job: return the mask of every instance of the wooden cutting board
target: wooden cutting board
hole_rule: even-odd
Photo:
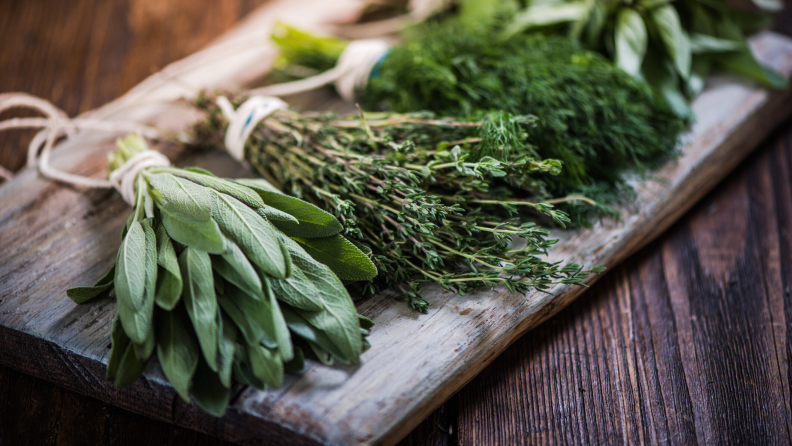
[[[419,315],[387,295],[367,299],[358,309],[377,323],[369,339],[373,346],[357,366],[328,368],[311,362],[301,374],[288,376],[282,389],[264,392],[238,386],[229,412],[221,419],[211,417],[192,404],[184,403],[168,384],[155,361],[149,364],[143,378],[130,388],[119,391],[103,378],[109,349],[109,331],[116,304],[109,298],[77,307],[64,294],[67,287],[89,283],[100,277],[114,260],[129,208],[114,191],[79,190],[41,179],[31,168],[0,188],[0,363],[147,416],[246,444],[394,444],[426,416],[473,377],[513,341],[579,296],[585,288],[555,287],[553,294],[512,295],[499,288],[464,297],[430,286],[422,291],[431,304],[429,315]],[[552,257],[580,263],[614,265],[657,236],[741,161],[775,125],[792,113],[792,92],[766,91],[734,77],[711,78],[705,91],[693,105],[698,119],[687,139],[683,157],[665,166],[653,179],[639,184],[637,213],[625,213],[622,222],[607,221],[589,230],[561,232]],[[186,85],[206,88],[237,87],[267,71],[275,51],[265,40],[274,17],[282,17],[298,26],[315,29],[327,20],[354,15],[359,6],[356,2],[284,1],[270,3],[234,32],[208,49],[166,68],[120,99],[92,113],[94,117],[134,119],[174,129],[183,127],[193,116],[172,100],[193,92]],[[101,176],[105,168],[104,154],[113,147],[108,134],[80,134],[54,154],[53,165],[78,173]],[[792,72],[792,40],[766,32],[750,41],[760,59],[788,77]],[[252,175],[221,153],[186,153],[180,147],[161,148],[180,165],[206,166],[224,177]],[[312,106],[329,106],[322,93],[304,99]]]

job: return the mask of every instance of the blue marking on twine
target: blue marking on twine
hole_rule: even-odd
[[[380,76],[380,72],[381,66],[383,62],[389,54],[389,50],[382,55],[374,65],[371,70],[369,75],[369,79],[372,80],[378,79]]]

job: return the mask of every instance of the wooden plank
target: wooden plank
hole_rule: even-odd
[[[128,390],[118,392],[101,379],[110,318],[114,309],[111,301],[77,308],[62,295],[65,287],[97,278],[113,256],[118,242],[116,237],[125,218],[122,202],[108,192],[82,193],[40,180],[30,171],[0,189],[0,243],[8,260],[0,269],[0,281],[5,293],[0,304],[0,324],[5,327],[0,338],[0,361],[148,416],[195,428],[234,441],[264,439],[289,443],[318,441],[341,444],[364,443],[393,443],[505,348],[514,338],[573,299],[579,289],[563,290],[553,299],[538,294],[526,297],[491,291],[468,298],[428,291],[433,307],[429,316],[419,316],[385,295],[363,303],[361,310],[379,323],[371,338],[374,347],[364,355],[364,361],[359,367],[330,369],[313,364],[299,376],[292,376],[284,389],[268,393],[244,389],[235,399],[234,410],[218,421],[177,399],[154,364],[146,371],[146,378]],[[688,156],[659,174],[666,182],[651,184],[641,192],[643,213],[639,217],[594,229],[579,245],[575,234],[565,234],[564,247],[575,247],[575,255],[589,264],[616,262],[679,215],[680,202],[666,198],[676,193],[686,204],[697,189],[708,187],[723,176],[731,161],[742,157],[750,144],[767,132],[773,121],[789,111],[783,105],[788,93],[768,93],[732,80],[708,92],[718,98],[712,113],[724,111],[728,122],[699,121]],[[767,33],[755,40],[760,57],[788,75],[792,69],[792,53],[789,43]],[[56,162],[82,173],[97,173],[102,170],[95,155],[103,150],[83,139],[81,148],[56,154]],[[204,161],[224,175],[234,171],[217,155]],[[727,161],[714,170],[705,168],[721,155]],[[696,107],[714,107],[703,96]],[[121,116],[121,108],[109,108],[113,113],[100,116]],[[605,247],[590,246],[597,240]]]

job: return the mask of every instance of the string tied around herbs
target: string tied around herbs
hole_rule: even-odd
[[[275,97],[254,95],[247,99],[238,109],[234,110],[233,106],[225,96],[220,96],[216,102],[222,113],[229,122],[224,141],[228,153],[237,161],[244,162],[244,148],[247,141],[257,124],[278,110],[284,110],[289,107],[285,102]]]
[[[284,96],[313,90],[329,84],[334,83],[340,96],[347,101],[352,102],[356,91],[364,90],[373,70],[387,55],[390,50],[390,45],[382,39],[362,39],[350,42],[342,52],[335,67],[318,75],[295,81],[271,85],[249,91],[250,95],[275,96]]]
[[[97,130],[115,133],[136,133],[152,139],[163,139],[163,132],[153,127],[130,121],[115,121],[76,117],[70,119],[65,112],[46,100],[23,93],[0,93],[0,112],[14,108],[26,108],[42,113],[47,117],[11,118],[0,122],[0,131],[27,128],[37,128],[41,129],[34,137],[28,147],[26,166],[37,167],[40,174],[46,178],[68,184],[90,188],[115,188],[127,203],[133,206],[135,198],[134,189],[136,179],[140,172],[150,167],[171,165],[169,160],[159,152],[150,150],[137,154],[111,173],[107,179],[87,177],[66,172],[55,168],[49,164],[51,152],[55,149],[60,138],[73,136],[78,130]],[[13,179],[13,174],[2,167],[0,175],[7,180]]]

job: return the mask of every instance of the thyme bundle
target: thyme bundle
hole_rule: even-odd
[[[285,196],[261,180],[224,180],[200,169],[151,166],[133,177],[134,209],[125,226],[115,266],[94,286],[73,288],[66,293],[78,304],[104,294],[113,293],[119,306],[111,330],[112,346],[106,375],[118,388],[133,384],[155,352],[167,378],[185,401],[192,397],[198,405],[211,414],[221,416],[226,410],[234,381],[261,389],[282,385],[284,371],[302,369],[305,348],[325,364],[357,362],[367,344],[366,337],[372,321],[358,315],[350,297],[337,275],[347,280],[367,280],[377,272],[367,256],[339,234],[342,227],[333,216],[304,201]],[[118,150],[109,157],[111,171],[134,164],[146,150],[145,142],[137,134],[118,141]]]
[[[525,292],[532,288],[545,291],[554,283],[577,284],[601,267],[586,271],[578,264],[549,263],[539,258],[556,242],[535,222],[539,216],[563,225],[570,219],[553,205],[563,202],[591,200],[580,196],[542,202],[528,199],[546,187],[540,176],[559,175],[562,166],[558,160],[534,158],[526,154],[526,140],[536,118],[496,113],[473,122],[437,118],[428,112],[402,115],[370,114],[340,119],[329,113],[300,113],[279,109],[256,126],[246,143],[245,159],[272,184],[335,214],[344,227],[344,234],[372,258],[379,272],[376,280],[364,284],[363,293],[376,293],[385,287],[399,290],[412,308],[425,313],[428,303],[417,294],[421,283],[434,282],[462,294],[477,288],[502,285],[514,292]],[[213,97],[201,97],[196,103],[208,116],[195,130],[199,141],[219,145],[227,124]],[[499,148],[499,159],[481,153]],[[512,247],[509,243],[518,238],[524,241],[523,247]],[[237,107],[244,98],[236,97]]]

